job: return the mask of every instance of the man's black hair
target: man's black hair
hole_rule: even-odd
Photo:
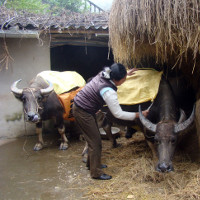
[[[126,68],[121,64],[119,63],[115,63],[113,64],[112,64],[110,68],[111,68],[110,77],[111,80],[115,80],[118,81],[125,77],[127,74]]]

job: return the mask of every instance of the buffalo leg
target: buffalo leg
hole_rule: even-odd
[[[82,158],[83,156],[82,161],[85,163],[87,163],[88,153],[88,144],[86,141],[85,146],[82,152]]]
[[[68,140],[65,134],[65,129],[64,120],[62,115],[57,115],[56,118],[56,124],[58,128],[58,131],[61,136],[61,143],[59,149],[62,150],[66,150],[68,147]]]
[[[66,150],[68,147],[68,140],[65,134],[65,126],[64,125],[60,128],[58,128],[59,133],[60,133],[62,141],[59,148],[61,150]]]
[[[107,136],[111,142],[113,148],[115,148],[119,146],[117,143],[115,136],[114,137],[111,131],[111,125],[107,124],[109,125],[104,126],[103,128],[106,133]]]
[[[106,133],[107,138],[108,137],[112,144],[112,147],[115,148],[118,146],[116,140],[116,139],[113,135],[111,131],[112,124],[113,123],[109,121],[106,116],[106,113],[102,112],[103,111],[98,111],[96,114],[96,119],[98,127],[102,127]]]
[[[196,128],[198,139],[199,151],[200,149],[200,98],[199,101],[198,99],[196,103],[195,118]]]
[[[131,127],[127,127],[127,130],[125,136],[127,139],[132,138],[132,135],[138,131],[136,130],[135,129]]]
[[[40,122],[36,124],[36,133],[38,136],[38,142],[35,144],[34,149],[36,151],[38,151],[42,149],[44,144],[42,134],[42,122]]]

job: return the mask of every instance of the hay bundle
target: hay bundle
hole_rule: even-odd
[[[171,63],[171,67],[177,66],[181,67],[182,61],[186,62],[189,54],[192,62],[190,60],[190,67],[192,72],[194,71],[197,57],[199,56],[200,46],[200,14],[199,16],[200,8],[200,1],[194,0],[122,0],[124,1],[114,0],[111,10],[109,21],[110,44],[113,50],[115,61],[120,62],[128,66],[135,64],[136,66],[144,59],[154,58],[156,63]]]

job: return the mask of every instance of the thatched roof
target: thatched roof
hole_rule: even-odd
[[[192,74],[198,67],[197,62],[199,62],[200,40],[200,1],[194,0],[130,0],[126,0],[122,1],[118,0],[114,0],[111,10],[109,20],[109,34],[111,47],[112,47],[115,60],[120,62],[128,66],[133,66],[133,64],[137,65],[145,60],[151,59],[153,58],[157,64],[166,64],[172,68],[175,67],[183,68],[183,66],[190,65],[189,70]]]

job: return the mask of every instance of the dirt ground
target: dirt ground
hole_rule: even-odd
[[[1,140],[0,153],[0,199],[5,200],[68,200],[90,199],[94,200],[99,199],[113,199],[117,200],[130,199],[134,200],[181,199],[200,199],[200,164],[191,160],[189,156],[181,152],[177,152],[173,161],[175,170],[174,172],[164,174],[156,172],[154,166],[151,153],[141,134],[135,134],[134,137],[128,140],[122,137],[117,141],[122,145],[115,149],[111,149],[109,140],[103,140],[102,164],[108,164],[108,168],[103,171],[108,174],[113,176],[112,180],[105,181],[95,180],[90,178],[89,172],[82,161],[81,153],[86,142],[78,140],[71,140],[68,151],[59,151],[59,138],[51,135],[45,136],[46,145],[44,149],[38,152],[33,151],[33,147],[36,141],[36,137],[32,136],[19,138],[15,140]]]
[[[82,161],[81,154],[85,142],[76,140],[70,142],[69,150],[61,151],[58,149],[59,145],[59,141],[53,136],[49,136],[45,138],[46,143],[46,147],[42,150],[38,152],[33,151],[33,147],[36,141],[36,137],[24,137],[13,140],[1,140],[0,153],[0,200],[49,200],[80,199],[84,198],[85,188],[89,185],[95,183],[95,180],[90,179],[89,171],[86,169],[85,165]]]

